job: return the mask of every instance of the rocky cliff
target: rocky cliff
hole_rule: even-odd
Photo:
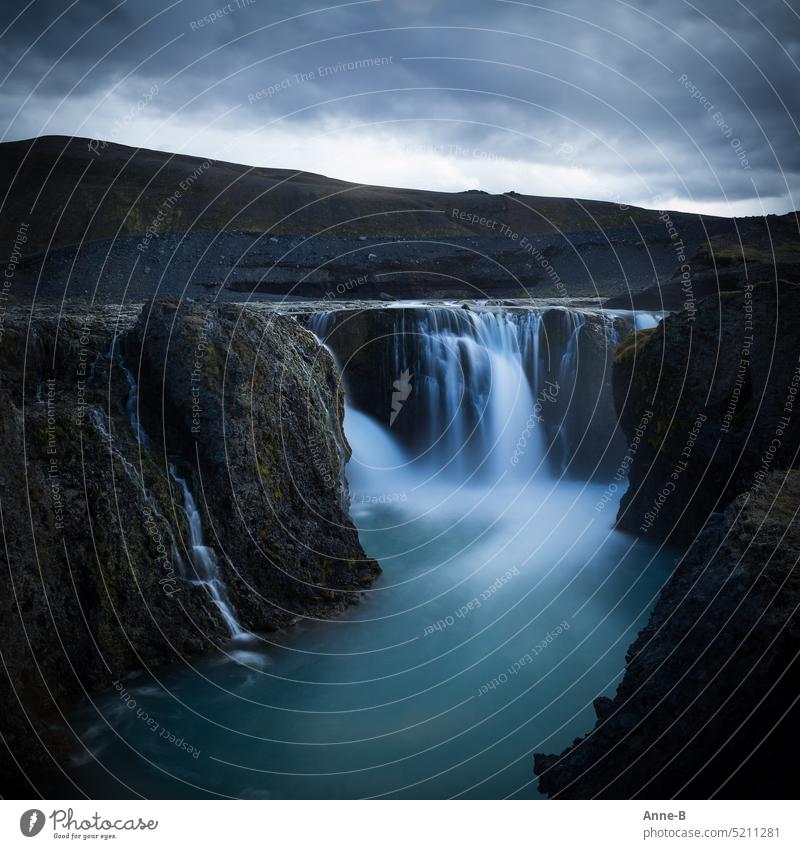
[[[559,755],[536,754],[534,764],[541,790],[553,798],[797,798],[799,788],[794,753],[795,730],[800,716],[797,700],[800,635],[800,572],[797,567],[800,539],[797,515],[800,502],[800,471],[768,474],[761,489],[740,495],[721,515],[716,515],[679,563],[663,591],[646,627],[628,650],[625,674],[613,699],[596,698],[597,723],[593,730]]]
[[[800,678],[800,575],[796,566],[800,557],[800,472],[796,470],[800,445],[800,336],[797,328],[800,291],[786,283],[752,286],[745,283],[742,289],[701,301],[697,309],[669,316],[657,328],[632,335],[621,344],[615,356],[614,387],[621,424],[630,442],[626,462],[630,485],[620,505],[617,525],[634,533],[691,544],[666,583],[648,623],[628,651],[625,672],[614,698],[595,699],[596,728],[559,755],[535,754],[534,765],[543,792],[554,798],[707,798],[796,798],[799,789],[791,753],[798,718],[797,683]]]
[[[722,509],[735,495],[761,483],[770,471],[794,466],[800,438],[800,339],[800,289],[790,284],[762,284],[703,300],[698,309],[668,316],[657,328],[637,333],[622,342],[615,355],[614,394],[622,428],[631,440],[641,431],[635,455],[629,469],[629,488],[622,499],[617,520],[619,528],[660,538],[688,539],[701,528],[710,512]]]
[[[364,553],[346,510],[347,494],[342,468],[350,450],[341,434],[342,398],[332,360],[311,334],[290,318],[211,304],[154,302],[141,310],[4,311],[0,336],[0,422],[6,447],[0,473],[0,507],[5,545],[0,557],[4,579],[0,585],[0,647],[4,668],[0,681],[4,751],[0,756],[1,794],[27,797],[46,792],[48,776],[63,765],[70,742],[63,715],[83,693],[100,688],[133,670],[182,661],[227,641],[230,632],[208,586],[199,582],[180,480],[185,480],[198,508],[205,544],[214,551],[220,577],[242,628],[256,632],[286,627],[299,618],[331,616],[355,601],[380,570]]]

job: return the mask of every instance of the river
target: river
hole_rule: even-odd
[[[366,552],[380,561],[384,573],[360,602],[334,621],[304,623],[287,633],[232,640],[226,652],[182,668],[138,673],[82,706],[71,720],[83,747],[69,776],[79,791],[93,797],[396,798],[538,798],[531,754],[559,751],[594,725],[593,699],[613,693],[623,671],[626,649],[644,623],[678,553],[614,530],[613,522],[624,485],[607,476],[569,475],[571,440],[566,424],[553,433],[535,412],[554,401],[558,392],[579,391],[569,380],[574,365],[566,348],[552,370],[565,378],[557,387],[536,367],[539,319],[508,325],[503,319],[456,315],[446,321],[434,315],[410,363],[397,362],[400,378],[392,409],[396,419],[414,413],[420,440],[400,439],[390,423],[348,406],[344,426],[354,453],[347,468],[352,514]]]

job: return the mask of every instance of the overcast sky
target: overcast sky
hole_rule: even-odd
[[[4,0],[0,17],[0,123],[5,141],[52,133],[83,136],[270,167],[298,168],[352,181],[458,191],[469,188],[616,200],[647,206],[729,214],[783,212],[800,206],[800,0],[546,0],[542,3],[489,0],[365,0],[343,4],[294,0],[81,0]]]

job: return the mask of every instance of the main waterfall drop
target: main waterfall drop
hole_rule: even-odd
[[[634,315],[558,306],[524,309],[520,308],[396,305],[359,310],[344,309],[313,314],[308,325],[336,356],[344,376],[349,405],[388,429],[417,465],[444,480],[486,484],[510,477],[565,475],[580,478],[607,478],[622,449],[610,390],[611,356],[622,334],[636,325]],[[395,384],[407,379],[407,398],[401,398]]]

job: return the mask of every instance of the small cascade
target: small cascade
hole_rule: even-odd
[[[620,310],[607,311],[606,316],[610,319],[617,319],[622,321],[628,326],[629,330],[633,330],[637,331],[655,328],[668,313],[664,311]]]
[[[129,391],[126,408],[130,425],[139,444],[145,447],[150,446],[150,441],[148,436],[141,426],[138,405],[138,384],[132,372],[127,367],[120,356],[118,363],[128,383]]]
[[[634,328],[638,331],[640,330],[651,329],[657,326],[660,321],[663,317],[664,313],[650,313],[638,311],[634,313]]]
[[[315,334],[320,341],[324,343],[332,327],[334,326],[336,314],[333,312],[316,312],[309,315],[307,325],[309,330]]]
[[[196,578],[195,582],[206,588],[212,600],[219,610],[233,639],[242,638],[246,633],[239,624],[234,608],[228,597],[227,590],[221,578],[218,560],[215,550],[205,544],[200,514],[186,480],[178,475],[171,463],[169,469],[171,476],[181,489],[183,494],[184,510],[189,528],[192,564]]]
[[[560,361],[558,382],[561,392],[565,393],[564,398],[571,398],[577,389],[578,349],[580,335],[586,321],[585,314],[568,310],[563,312],[566,325],[566,334],[568,340]],[[568,405],[565,412],[558,435],[561,448],[561,471],[566,470],[573,452],[570,424],[570,416],[572,405]]]
[[[174,466],[170,462],[168,471],[174,482],[180,487],[183,498],[183,508],[189,528],[192,566],[194,574],[193,582],[203,586],[220,612],[232,638],[241,638],[247,634],[239,624],[234,608],[228,597],[227,590],[221,578],[218,559],[214,550],[205,544],[201,517],[186,480],[179,476]],[[129,387],[129,392],[126,407],[130,425],[139,444],[147,448],[151,443],[149,437],[141,425],[139,414],[138,384],[132,372],[128,368],[120,357],[117,364],[125,376]]]

